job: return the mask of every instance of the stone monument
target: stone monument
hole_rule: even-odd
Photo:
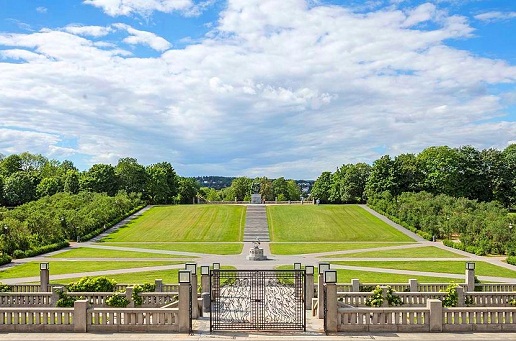
[[[253,246],[249,251],[249,255],[247,256],[247,260],[258,261],[267,260],[267,256],[264,255],[264,253],[263,248],[258,247],[260,246],[260,241],[257,237],[257,241],[253,242]]]
[[[251,204],[260,204],[262,203],[262,199],[260,193],[259,195],[260,188],[260,184],[258,183],[253,183],[251,187]]]

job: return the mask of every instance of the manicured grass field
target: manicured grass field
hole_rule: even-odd
[[[226,255],[235,254],[241,254],[243,247],[243,243],[103,243],[102,245],[148,249],[162,250],[186,252]]]
[[[133,273],[121,274],[116,274],[112,275],[104,276],[110,279],[114,279],[118,284],[137,284],[154,283],[156,279],[162,279],[164,284],[178,284],[178,273],[179,269],[171,269],[166,271],[149,271]],[[66,284],[78,281],[81,277],[76,278],[53,280],[50,281],[51,284]],[[235,269],[234,267],[228,266],[222,266],[221,269]],[[198,282],[200,285],[200,274],[198,277]]]
[[[350,241],[373,242],[412,242],[412,239],[366,211],[357,205],[333,205],[293,206],[267,206],[267,213],[271,240],[275,242],[343,242]]]
[[[367,267],[393,269],[429,272],[435,272],[457,274],[464,274],[465,270],[465,262],[461,261],[442,261],[438,262],[434,261],[427,261],[423,260],[416,262],[392,261],[383,261],[379,262],[373,261],[345,261],[331,262],[332,264],[341,265]],[[476,264],[475,275],[512,278],[516,278],[516,271],[514,271],[484,262],[475,262]]]
[[[184,262],[164,261],[119,261],[115,262],[109,261],[94,262],[88,261],[49,261],[50,275],[55,275],[76,273],[98,271],[123,269],[169,265],[180,264],[184,264]],[[39,262],[30,262],[0,271],[0,281],[5,278],[15,278],[39,276]]]
[[[104,249],[84,247],[74,249],[57,254],[49,257],[52,258],[197,258],[193,256],[187,256],[166,254],[152,253],[141,251],[125,251]]]
[[[237,242],[242,240],[246,208],[239,205],[176,205],[174,206],[158,206],[151,209],[138,218],[106,237],[102,241],[123,242]]]
[[[369,251],[346,254],[339,254],[326,256],[324,257],[331,258],[340,258],[338,257],[347,258],[464,258],[464,256],[445,250],[435,247],[429,246],[427,247],[422,247],[402,249],[388,250]]]
[[[271,253],[279,255],[288,255],[303,254],[316,253],[340,251],[359,249],[375,248],[389,246],[405,245],[408,243],[271,243],[270,245]]]

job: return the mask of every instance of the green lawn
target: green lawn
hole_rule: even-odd
[[[166,271],[149,271],[133,273],[111,275],[105,276],[110,279],[114,279],[117,283],[122,284],[137,284],[154,283],[156,279],[162,279],[164,284],[178,284],[178,273],[179,269],[171,269]],[[78,281],[81,277],[76,278],[72,278],[64,280],[51,280],[50,283],[53,284],[66,284]],[[222,266],[221,269],[235,269],[234,267],[228,266]],[[198,277],[198,283],[200,286],[200,274]]]
[[[103,241],[122,242],[205,242],[209,241],[226,242],[237,242],[242,240],[245,217],[246,207],[238,205],[175,205],[173,206],[160,206],[154,207],[126,225],[103,239]]]
[[[327,252],[341,251],[359,249],[375,248],[389,246],[405,245],[408,243],[273,243],[270,244],[271,253],[279,255],[288,255],[303,254]],[[371,251],[375,253],[380,251]]]
[[[243,247],[243,243],[114,243],[108,242],[110,243],[102,243],[102,245],[148,249],[162,250],[186,252],[226,255],[233,254],[241,254]]]
[[[409,279],[417,279],[419,283],[448,283],[453,281],[460,282],[460,280],[440,277],[417,276],[411,275],[403,275],[383,273],[379,273],[351,270],[336,269],[337,271],[337,275],[338,283],[350,283],[352,279],[359,279],[361,283],[391,284],[392,283],[408,283]],[[284,270],[289,269],[293,269],[293,265],[282,265],[275,268]],[[315,268],[315,276],[317,276],[317,268]],[[317,279],[315,279],[315,283],[317,283]]]
[[[81,247],[50,256],[52,258],[195,258],[197,257],[189,256],[151,253],[142,251],[125,251],[104,249],[84,247]]]
[[[332,264],[341,265],[367,267],[393,269],[417,271],[430,272],[435,272],[457,274],[465,274],[465,262],[461,261],[442,261],[438,262],[434,261],[427,261],[423,260],[416,262],[392,261],[345,261],[331,262]],[[475,274],[482,276],[490,276],[499,277],[516,278],[516,271],[511,270],[497,266],[484,262],[475,262],[476,264]]]
[[[271,240],[277,242],[340,242],[351,241],[374,242],[409,242],[413,240],[357,205],[307,205],[299,206],[267,206],[267,213]]]
[[[50,261],[49,263],[50,275],[55,275],[77,273],[97,271],[111,270],[157,266],[180,264],[184,264],[184,262],[164,261],[121,261],[114,262],[110,261],[100,261],[95,262],[89,261]],[[7,278],[18,278],[39,276],[39,262],[31,262],[22,264],[0,271],[0,280]]]
[[[345,258],[464,258],[464,256],[445,250],[439,248],[437,247],[430,246],[426,247],[422,247],[402,249],[388,250],[369,251],[353,253],[349,254],[339,254],[327,256],[324,257],[331,258],[336,258],[340,257]]]

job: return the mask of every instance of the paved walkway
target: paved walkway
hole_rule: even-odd
[[[258,240],[261,242],[268,242],[270,241],[268,225],[265,205],[248,205],[246,215],[246,224],[244,230],[244,235],[243,242],[253,242]]]

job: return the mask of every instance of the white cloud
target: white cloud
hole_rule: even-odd
[[[65,31],[76,35],[85,36],[96,37],[96,38],[105,36],[112,32],[113,31],[110,27],[98,26],[91,26],[73,25],[69,25],[63,29],[65,30]]]
[[[503,117],[508,114],[507,103],[516,86],[516,67],[503,61],[484,58],[446,46],[446,40],[455,37],[466,38],[473,32],[464,18],[440,12],[428,5],[404,11],[389,8],[367,13],[356,13],[338,6],[310,5],[301,0],[230,0],[210,35],[184,48],[171,49],[168,42],[153,32],[137,30],[128,25],[68,27],[25,34],[0,34],[2,57],[0,61],[0,152],[4,154],[28,150],[45,154],[56,152],[72,154],[92,162],[116,162],[119,157],[133,156],[143,163],[170,161],[181,175],[208,174],[281,176],[299,178],[315,178],[324,170],[334,170],[343,163],[371,161],[379,157],[376,147],[386,145],[386,153],[417,152],[430,145],[473,145],[479,148],[504,147],[516,137],[516,122]],[[147,45],[163,53],[158,57],[143,57],[124,50],[125,43]],[[413,28],[429,20],[433,29],[419,30]],[[489,88],[501,84],[513,90],[500,90],[494,94]],[[76,138],[74,146],[64,146],[63,141]]]
[[[82,0],[85,4],[94,6],[102,9],[107,14],[111,16],[126,16],[134,14],[145,16],[149,15],[155,11],[170,13],[176,11],[185,11],[190,10],[195,6],[191,0]]]
[[[42,6],[40,6],[36,8],[36,11],[39,13],[43,14],[47,13],[48,9]]]
[[[491,22],[495,21],[510,20],[516,18],[516,12],[508,12],[490,11],[492,12],[487,12],[479,14],[475,16],[475,19],[483,21]]]
[[[139,30],[135,29],[128,25],[120,23],[112,25],[121,30],[125,30],[131,35],[123,40],[123,42],[133,45],[141,44],[150,46],[152,48],[157,51],[164,51],[170,48],[171,44],[166,40],[164,38],[160,37],[153,33]]]

